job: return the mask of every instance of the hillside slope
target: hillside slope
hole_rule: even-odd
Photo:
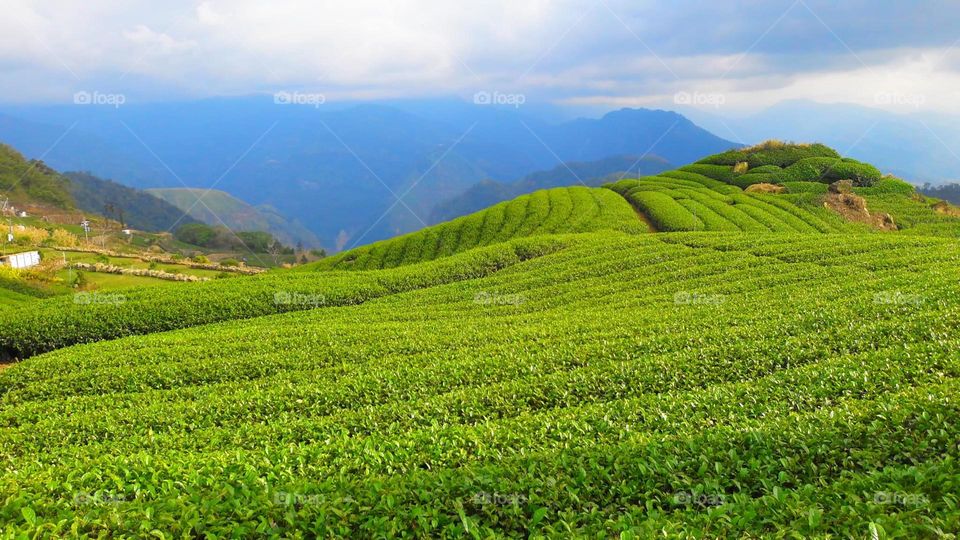
[[[154,232],[162,232],[167,231],[176,224],[194,223],[198,221],[189,216],[184,216],[183,210],[145,191],[132,188],[82,172],[68,172],[63,175],[70,181],[69,190],[78,208],[84,210],[100,214],[106,214],[109,205],[114,208],[112,217],[119,220],[119,212],[123,211],[123,219],[125,224],[135,229]]]
[[[188,213],[192,219],[215,226],[224,225],[237,232],[258,230],[270,233],[287,245],[296,245],[301,242],[305,247],[320,247],[320,241],[316,236],[297,222],[289,220],[270,207],[255,207],[223,191],[187,188],[153,188],[144,191]],[[202,196],[202,204],[197,202]]]
[[[588,192],[610,210],[601,220],[584,219],[596,212],[595,207],[573,200],[560,189],[539,191],[467,216],[404,236],[350,250],[307,268],[366,269],[385,268],[432,259],[513,237],[564,232],[584,232],[606,228],[632,232],[679,232],[702,231],[731,232],[859,233],[872,232],[882,216],[889,216],[890,227],[907,234],[954,236],[960,232],[960,218],[935,211],[933,201],[918,195],[914,187],[896,178],[883,176],[876,168],[839,155],[835,150],[819,144],[786,144],[773,141],[764,144],[708,156],[693,164],[652,176],[625,179],[604,185],[603,189],[566,188],[583,199]],[[862,213],[871,219],[856,220],[828,203],[843,200],[849,202],[863,201]],[[844,198],[828,195],[829,183],[850,179],[852,186]],[[620,195],[622,202],[606,191]]]
[[[330,307],[69,348],[28,360],[0,373],[1,452],[10,463],[0,474],[3,519],[14,532],[138,534],[144,523],[179,536],[391,536],[391,532],[416,530],[427,536],[496,536],[765,537],[788,530],[805,537],[859,537],[872,528],[892,537],[920,537],[958,529],[956,440],[960,439],[960,363],[960,296],[956,279],[960,248],[953,239],[878,235],[700,233],[632,235],[609,231],[572,237],[567,248],[478,277],[369,300],[357,306]],[[349,274],[357,280],[423,275],[421,267]],[[910,494],[920,505],[884,504],[886,493]],[[330,279],[328,272],[300,273],[301,279]]]
[[[304,269],[379,269],[432,260],[478,247],[527,236],[576,232],[588,232],[603,229],[637,232],[646,231],[646,227],[623,199],[604,189],[575,186],[538,191],[491,207],[485,210],[410,234],[358,248],[304,267]]]
[[[609,181],[608,175],[615,174],[619,177],[634,177],[657,173],[671,168],[666,160],[657,156],[636,157],[637,156],[617,156],[590,162],[574,162],[562,164],[549,170],[535,172],[513,182],[500,182],[492,180],[484,180],[456,197],[437,204],[431,214],[430,222],[434,224],[454,219],[475,212],[504,201],[539,190],[557,187],[577,185],[598,186]]]
[[[0,204],[9,197],[11,202],[23,204],[29,202],[50,204],[62,208],[72,207],[73,203],[68,188],[68,183],[55,171],[46,166],[42,161],[28,160],[13,148],[4,144],[0,143]]]

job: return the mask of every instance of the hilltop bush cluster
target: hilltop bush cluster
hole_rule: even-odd
[[[179,227],[175,232],[174,236],[179,241],[200,247],[210,249],[235,250],[250,251],[254,253],[265,253],[294,254],[294,249],[284,245],[269,233],[260,231],[246,231],[234,232],[225,227],[217,227],[199,223],[189,223]]]
[[[795,144],[776,141],[770,141],[748,148],[732,150],[700,160],[698,164],[722,165],[732,167],[741,161],[749,164],[750,169],[763,166],[777,166],[783,168],[806,158],[827,158],[840,159],[841,157],[836,151],[822,144]]]
[[[775,183],[810,181],[815,181],[829,184],[841,180],[851,180],[855,186],[864,187],[869,187],[882,178],[882,173],[874,167],[851,159],[823,158],[805,158],[770,176],[770,180]]]

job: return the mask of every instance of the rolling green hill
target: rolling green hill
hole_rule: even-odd
[[[460,195],[436,205],[431,213],[431,223],[437,223],[451,220],[534,191],[557,187],[581,185],[598,186],[608,181],[609,176],[614,175],[618,178],[639,176],[658,173],[671,168],[667,161],[657,156],[616,156],[597,161],[564,163],[552,169],[529,174],[516,181],[507,183],[490,180],[479,182]]]
[[[916,234],[951,235],[960,233],[960,220],[934,212],[929,201],[915,193],[915,188],[899,179],[884,177],[872,166],[841,158],[835,151],[822,145],[794,145],[773,142],[711,156],[696,163],[653,176],[625,179],[597,188],[576,187],[537,191],[473,214],[402,236],[353,249],[306,267],[317,269],[366,269],[387,268],[436,258],[515,237],[606,229],[634,232],[683,232],[688,231],[834,233],[871,231],[868,225],[851,221],[823,205],[829,183],[847,176],[856,181],[851,191],[877,213],[889,213],[901,231]],[[750,192],[750,186],[765,183],[781,186],[784,193]],[[826,160],[819,166],[810,165],[810,160]],[[782,171],[795,171],[785,177]],[[738,163],[748,164],[738,170]]]
[[[596,188],[564,188],[538,192],[418,233],[364,247],[294,271],[153,289],[118,291],[123,302],[42,301],[0,319],[1,354],[28,358],[0,372],[0,453],[8,464],[0,473],[0,520],[10,534],[139,536],[155,530],[177,537],[411,537],[948,538],[960,528],[957,442],[960,438],[960,245],[955,241],[960,219],[939,214],[898,180],[858,177],[857,196],[898,220],[899,231],[881,231],[825,208],[832,169],[782,183],[786,194],[746,193],[735,180],[749,174],[778,174],[770,165],[749,165],[753,152],[775,149],[767,145],[730,160]],[[789,170],[812,147],[776,147],[780,170]]]
[[[308,267],[312,269],[364,269],[385,268],[431,260],[478,247],[525,236],[574,232],[586,232],[603,229],[639,232],[648,230],[625,201],[607,190],[576,186],[538,191],[491,207],[485,210],[413,233],[355,249],[337,256],[325,259]]]

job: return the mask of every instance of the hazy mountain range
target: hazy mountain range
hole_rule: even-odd
[[[32,158],[41,158],[58,170],[82,170],[139,188],[217,188],[253,206],[267,206],[310,229],[325,246],[337,249],[413,230],[427,223],[437,204],[460,195],[482,180],[512,181],[536,171],[552,169],[562,162],[587,162],[628,155],[656,155],[677,166],[736,145],[697,126],[679,114],[664,111],[623,109],[596,119],[560,121],[547,110],[528,114],[523,108],[486,106],[451,100],[318,107],[275,104],[271,96],[115,107],[66,105],[4,107],[0,119],[0,138]]]

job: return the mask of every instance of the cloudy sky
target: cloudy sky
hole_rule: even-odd
[[[291,91],[314,92],[339,100],[458,95],[467,98],[481,91],[524,95],[526,100],[601,107],[662,106],[685,101],[701,107],[745,111],[796,98],[853,103],[902,111],[960,112],[960,1],[773,0],[728,2],[613,0],[383,0],[379,1],[227,0],[5,0],[0,26],[0,102],[69,102],[76,91],[124,94],[128,102]]]

